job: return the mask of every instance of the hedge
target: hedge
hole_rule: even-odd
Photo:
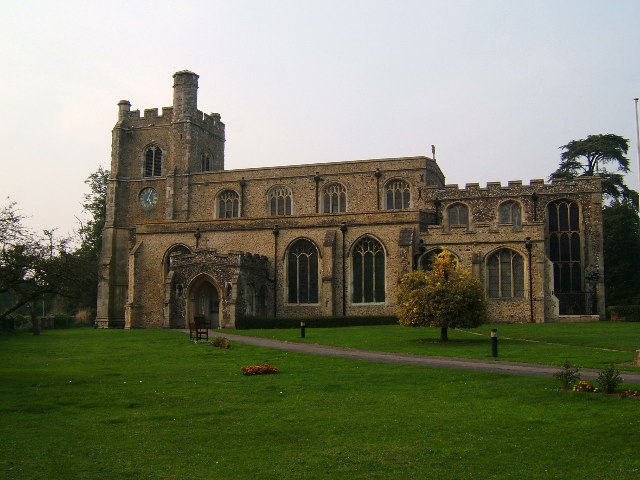
[[[342,316],[338,317],[284,317],[280,318],[266,317],[245,317],[236,319],[236,329],[281,329],[296,328],[300,327],[301,322],[304,322],[306,327],[313,328],[329,328],[353,326],[378,325],[390,325],[398,323],[396,316]]]
[[[621,306],[609,306],[610,317],[612,321],[640,322],[640,305],[625,305]]]

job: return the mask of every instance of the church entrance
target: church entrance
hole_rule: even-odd
[[[191,319],[196,316],[203,316],[208,324],[213,328],[220,328],[220,322],[219,318],[220,312],[220,299],[218,290],[214,284],[205,277],[196,281],[190,289],[190,308],[188,313]]]

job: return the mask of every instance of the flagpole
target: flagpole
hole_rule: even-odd
[[[634,98],[635,106],[635,110],[636,132],[636,138],[638,161],[638,174],[639,182],[638,191],[640,191],[640,131],[638,117],[638,102],[639,98]]]

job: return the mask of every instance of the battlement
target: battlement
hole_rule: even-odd
[[[560,191],[573,192],[591,192],[593,193],[601,191],[601,180],[599,176],[593,177],[577,177],[574,179],[555,179],[551,182],[547,183],[542,179],[534,179],[530,180],[528,185],[524,184],[522,180],[512,180],[507,182],[507,185],[503,186],[501,182],[487,182],[485,187],[481,187],[479,183],[467,183],[464,188],[460,188],[458,184],[446,184],[444,188],[431,185],[425,186],[425,194],[430,198],[445,198],[454,196],[461,197],[469,196],[469,197],[501,195],[510,193],[516,195],[521,194],[525,195],[529,194],[559,193]]]
[[[152,108],[144,109],[142,115],[139,109],[130,111],[126,110],[120,112],[120,116],[119,123],[126,120],[131,127],[142,127],[164,125],[169,125],[174,121],[173,114],[174,110],[173,107],[163,107],[160,115],[159,108]],[[225,126],[219,113],[206,114],[200,110],[196,110],[195,115],[190,120],[204,129],[219,135],[224,136]]]

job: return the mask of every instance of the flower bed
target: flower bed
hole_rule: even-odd
[[[243,375],[258,375],[278,373],[278,369],[277,367],[265,364],[258,365],[248,366],[241,367],[241,371]]]

